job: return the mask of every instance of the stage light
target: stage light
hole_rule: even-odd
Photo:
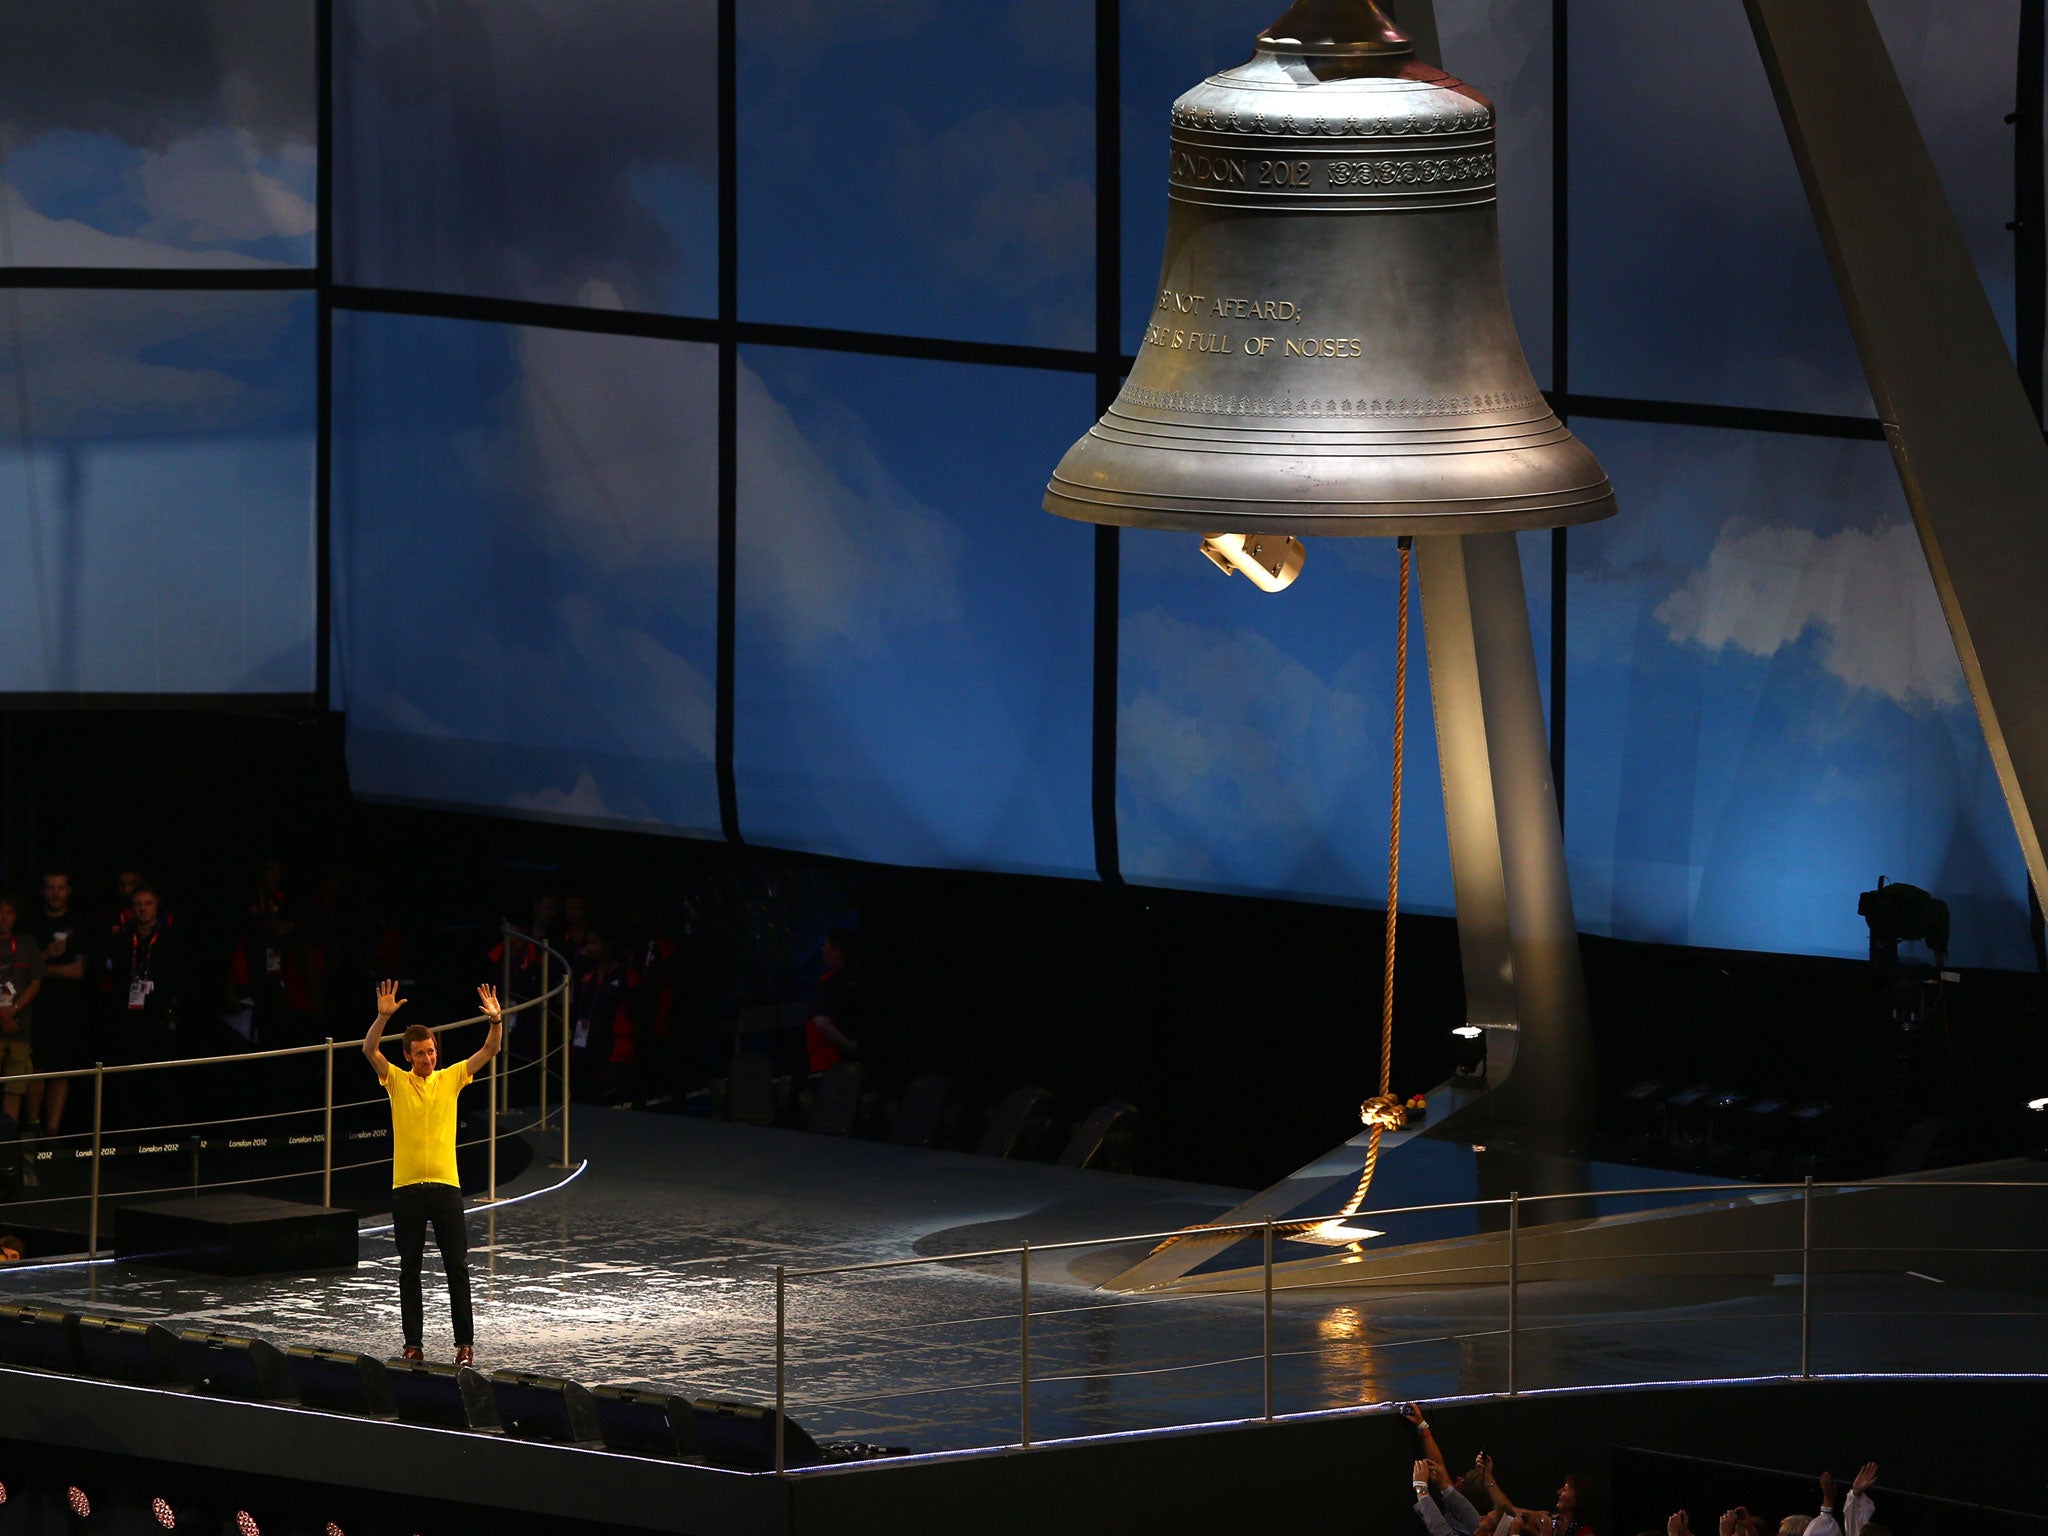
[[[260,1527],[254,1517],[247,1510],[237,1510],[234,1517],[234,1524],[241,1536],[260,1536]]]
[[[1480,1026],[1468,1023],[1451,1029],[1453,1074],[1461,1078],[1484,1080],[1487,1071],[1485,1033]]]
[[[67,1503],[72,1514],[79,1519],[90,1518],[92,1511],[91,1501],[84,1491],[76,1485],[69,1485],[66,1491]]]
[[[1206,536],[1201,543],[1202,553],[1227,574],[1235,572],[1245,575],[1264,592],[1277,593],[1287,588],[1300,574],[1306,559],[1305,546],[1296,538],[1287,535],[1227,533]]]
[[[2031,1112],[2028,1118],[2031,1128],[2029,1156],[2038,1161],[2048,1161],[2048,1097],[2040,1097],[2029,1102],[2027,1108]]]
[[[151,1500],[151,1512],[160,1528],[167,1530],[175,1530],[178,1523],[175,1511],[167,1501],[159,1496]]]
[[[324,1528],[324,1536],[345,1536],[345,1532],[335,1521],[328,1521]]]

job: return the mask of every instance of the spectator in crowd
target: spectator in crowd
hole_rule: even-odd
[[[133,923],[132,901],[135,891],[148,884],[141,872],[133,866],[125,866],[116,875],[114,904],[94,918],[94,927],[98,936],[99,968],[98,989],[111,1008],[112,1003],[115,956],[124,943]],[[159,909],[159,921],[167,928],[171,926],[170,914]]]
[[[0,1080],[0,1110],[18,1126],[28,1085],[20,1080],[23,1075],[34,1072],[31,1031],[34,1006],[45,976],[41,945],[34,935],[17,931],[18,909],[12,896],[0,895]]]
[[[631,1066],[634,1056],[632,1022],[626,1003],[634,978],[621,959],[611,938],[601,925],[586,920],[580,955],[583,967],[575,986],[572,1021],[573,1092],[579,1097],[600,1101],[616,1097],[623,1069]]]
[[[1499,1525],[1499,1512],[1491,1511],[1483,1518],[1449,1478],[1447,1470],[1439,1461],[1426,1457],[1414,1461],[1410,1475],[1416,1497],[1416,1512],[1431,1536],[1475,1536],[1487,1518],[1493,1522],[1488,1531]]]
[[[259,873],[257,889],[246,912],[229,965],[228,989],[231,1005],[247,997],[252,1011],[252,1034],[256,1042],[268,1047],[308,1043],[313,1037],[313,986],[300,933],[299,912],[286,895],[284,862],[275,855],[265,861]]]
[[[72,911],[73,883],[69,872],[57,869],[46,872],[41,883],[40,910],[20,926],[41,946],[44,969],[43,987],[37,1004],[35,1056],[40,1070],[47,1072],[84,1071],[93,1061],[86,974],[88,953],[87,925]],[[32,1085],[28,1100],[28,1119],[52,1137],[61,1134],[72,1078],[60,1076]]]
[[[586,944],[591,928],[591,902],[586,894],[574,890],[563,897],[561,905],[562,915],[560,933],[562,950],[570,959],[574,976],[580,981],[586,966]]]
[[[507,1070],[515,1070],[539,1056],[537,1014],[523,1006],[565,979],[549,960],[544,966],[541,945],[553,945],[559,941],[560,902],[552,893],[542,893],[533,897],[527,918],[524,922],[509,917],[505,920],[513,935],[523,935],[535,941],[531,943],[500,933],[485,955],[492,974],[504,976],[503,1005],[506,1011]],[[570,954],[572,977],[577,958]]]
[[[134,1061],[163,1059],[172,1053],[179,1027],[177,999],[181,981],[181,956],[176,934],[165,917],[154,887],[141,883],[131,894],[129,922],[116,931],[108,966],[117,1060]]]
[[[1867,1491],[1877,1482],[1878,1466],[1874,1461],[1865,1463],[1854,1476],[1847,1498],[1840,1506],[1841,1514],[1837,1515],[1837,1483],[1829,1472],[1822,1472],[1820,1479],[1822,1498],[1820,1510],[1807,1524],[1804,1536],[1860,1536],[1874,1513],[1874,1502]]]
[[[648,902],[635,902],[628,908],[625,926],[628,966],[635,978],[627,1003],[633,1027],[635,1073],[642,1093],[650,1095],[673,1086],[674,1027],[680,966],[677,946],[659,927]]]
[[[814,989],[803,1033],[810,1072],[815,1075],[828,1071],[843,1059],[859,1053],[859,1040],[853,1033],[859,1022],[859,997],[856,961],[858,938],[853,930],[836,926],[829,931],[821,951],[822,971]]]

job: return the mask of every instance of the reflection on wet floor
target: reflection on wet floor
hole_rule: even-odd
[[[1043,1242],[1175,1228],[1230,1208],[1242,1192],[623,1112],[578,1114],[578,1151],[590,1170],[563,1190],[471,1217],[482,1364],[768,1403],[774,1394],[773,1266],[820,1267],[984,1246],[961,1235],[1000,1229]],[[1018,1438],[1021,1406],[1019,1288],[1014,1258],[789,1281],[787,1383],[792,1414],[816,1436],[936,1449],[1009,1443]],[[1112,1295],[1085,1283],[1105,1270],[1100,1253],[1033,1261],[1030,1407],[1034,1439],[1257,1416],[1264,1396],[1260,1296]],[[1523,1285],[1516,1371],[1523,1387],[1783,1373],[1798,1369],[1799,1289],[1762,1278]],[[1507,1375],[1506,1298],[1498,1286],[1371,1291],[1340,1287],[1278,1293],[1274,1321],[1274,1407],[1284,1413],[1504,1389]],[[231,1281],[128,1266],[0,1274],[0,1296],[386,1355],[398,1347],[397,1262],[388,1233],[366,1234],[355,1271]],[[2048,1370],[2042,1295],[1936,1284],[1902,1274],[1830,1278],[1816,1285],[1815,1368],[1822,1370]],[[453,1348],[430,1276],[429,1356]],[[534,1168],[525,1187],[560,1177]]]

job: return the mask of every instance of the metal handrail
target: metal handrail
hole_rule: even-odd
[[[333,1173],[383,1162],[383,1158],[337,1165],[333,1157],[335,1108],[353,1109],[378,1102],[372,1098],[339,1106],[334,1103],[334,1059],[337,1049],[353,1048],[353,1040],[328,1038],[320,1043],[233,1054],[109,1065],[98,1062],[89,1072],[75,1071],[29,1072],[9,1081],[34,1082],[90,1076],[92,1081],[91,1172],[88,1200],[87,1259],[98,1259],[102,1181],[105,1081],[109,1076],[321,1055],[325,1064],[323,1100],[318,1106],[204,1122],[208,1127],[316,1113],[323,1114],[321,1179],[324,1200],[331,1203]],[[545,942],[503,923],[500,928],[508,993],[513,942],[524,942],[540,952],[542,990],[534,997],[502,1007],[500,1016],[508,1021],[529,1010],[538,1010],[541,1046],[533,1064],[540,1072],[540,1119],[512,1134],[547,1126],[547,1063],[552,1053],[548,1039],[553,1003],[562,1004],[561,1071],[562,1165],[569,1166],[570,991],[573,971],[566,957]],[[495,1202],[499,1121],[510,1109],[509,1084],[517,1068],[499,1072],[495,1057],[484,1074],[492,1122],[488,1142],[488,1201]],[[309,1171],[176,1186],[174,1191],[126,1191],[122,1197],[259,1183],[312,1176]],[[488,1015],[482,1013],[427,1027],[435,1036],[487,1021]],[[138,1134],[202,1128],[200,1123],[140,1127]],[[7,1202],[15,1206],[74,1200],[76,1195]],[[558,964],[562,980],[550,987],[550,974]]]
[[[1800,1286],[1798,1310],[1771,1317],[1799,1319],[1797,1380],[1814,1377],[1812,1349],[1814,1259],[1816,1252],[1895,1251],[1891,1246],[1815,1244],[1815,1193],[1933,1189],[2015,1189],[2048,1194],[2048,1181],[2012,1179],[1805,1180],[1795,1184],[1701,1183],[1509,1196],[1365,1210],[1343,1218],[1347,1223],[1442,1211],[1507,1208],[1505,1232],[1482,1234],[1506,1239],[1505,1261],[1457,1266],[1401,1275],[1404,1280],[1427,1274],[1489,1274],[1501,1277],[1506,1303],[1505,1327],[1485,1332],[1506,1336],[1506,1393],[1521,1394],[1519,1338],[1532,1329],[1520,1318],[1519,1291],[1525,1269],[1550,1269],[1585,1260],[1521,1257],[1524,1203],[1564,1200],[1605,1201],[1685,1196],[1706,1204],[1765,1195],[1771,1205],[1797,1198],[1801,1203],[1799,1245],[1728,1250],[1656,1251],[1604,1259],[1798,1256]],[[1274,1348],[1275,1231],[1313,1225],[1332,1218],[1266,1218],[1253,1221],[1199,1225],[1166,1232],[1135,1233],[792,1270],[774,1265],[775,1472],[786,1472],[782,1446],[787,1407],[789,1281],[1015,1258],[1018,1262],[1017,1353],[1018,1449],[1033,1447],[1031,1386],[1098,1377],[1032,1374],[1031,1254],[1196,1239],[1261,1237],[1261,1333],[1259,1353],[1158,1369],[1175,1371],[1261,1362],[1263,1419],[1274,1420],[1274,1360],[1299,1354]],[[1206,1288],[1174,1296],[1133,1298],[1131,1304],[1210,1299],[1229,1293]],[[1289,1290],[1357,1286],[1358,1276],[1308,1282]],[[827,1407],[902,1394],[847,1394],[822,1401]],[[1532,1331],[1549,1332],[1567,1324],[1538,1322]],[[1001,1314],[971,1321],[988,1324],[1002,1320]],[[1057,1309],[1039,1316],[1051,1316],[1087,1309]],[[1651,1212],[1620,1212],[1616,1216],[1647,1215]]]
[[[1350,1224],[1391,1216],[1530,1204],[1558,1200],[1606,1200],[1680,1194],[1711,1196],[1763,1192],[1802,1193],[1807,1184],[1755,1184],[1736,1182],[1512,1196],[1362,1210],[1340,1219]],[[1211,1235],[1253,1235],[1269,1224],[1279,1228],[1315,1225],[1340,1218],[1330,1216],[1274,1218],[1223,1224],[1202,1224],[1176,1229],[1027,1245],[1033,1253],[1197,1239]],[[787,1271],[790,1279],[1020,1256],[1022,1245]],[[1956,1188],[2021,1189],[2048,1192],[2048,1180],[1925,1180],[1908,1178],[1895,1181],[1865,1180],[1810,1181],[1814,1190],[1880,1190]]]

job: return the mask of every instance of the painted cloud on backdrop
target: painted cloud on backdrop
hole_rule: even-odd
[[[1846,529],[1830,534],[1772,525],[1746,528],[1734,522],[1723,528],[1705,566],[1653,611],[1672,641],[1766,658],[1814,633],[1821,667],[1852,689],[1874,692],[1903,707],[1947,709],[1962,704],[1965,694],[1963,675],[1914,530],[1909,524],[1888,523],[1871,530]]]
[[[603,574],[661,566],[705,569],[716,559],[715,452],[709,424],[716,421],[715,353],[705,347],[524,328],[517,343],[521,375],[500,455],[510,490],[590,567]],[[808,658],[822,647],[844,645],[872,655],[890,630],[956,622],[961,610],[958,569],[960,533],[949,521],[910,493],[876,454],[864,422],[844,407],[805,401],[802,421],[744,361],[738,372],[742,600],[759,607],[791,652]]]
[[[1322,859],[1318,846],[1330,827],[1343,824],[1346,806],[1368,791],[1362,745],[1386,734],[1386,723],[1364,697],[1366,657],[1354,656],[1328,681],[1259,633],[1192,624],[1155,609],[1125,616],[1122,631],[1124,690],[1119,716],[1119,772],[1126,868],[1136,876],[1234,884],[1268,884],[1275,874]]]
[[[172,6],[157,0],[97,0],[89,7],[66,0],[8,0],[0,36],[0,261],[22,265],[243,266],[291,241],[301,262],[312,261],[315,102],[313,7],[284,0],[199,0]]]

